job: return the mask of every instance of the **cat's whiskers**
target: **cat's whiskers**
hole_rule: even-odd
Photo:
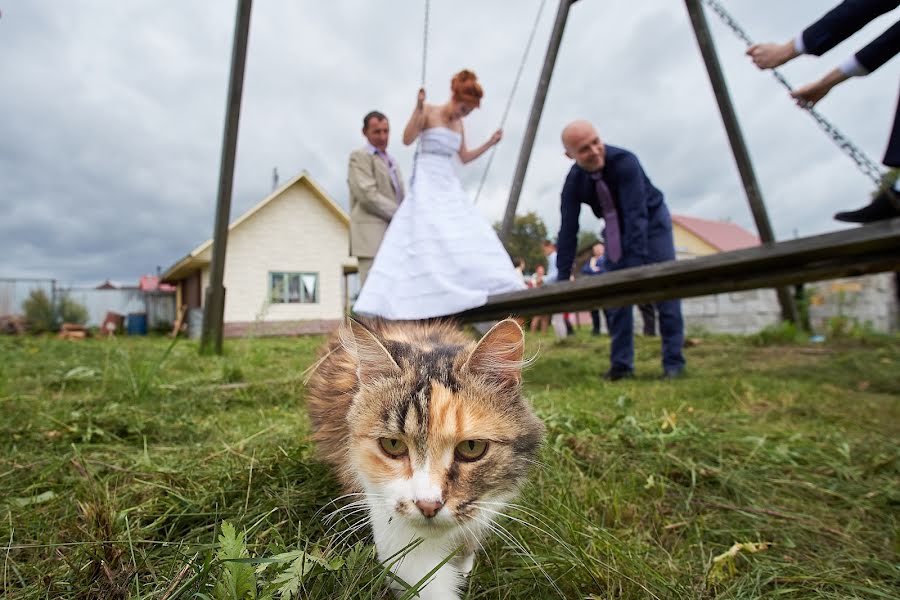
[[[335,504],[347,498],[354,497],[359,497],[368,498],[370,497],[385,498],[386,496],[369,492],[350,492],[337,497],[324,504],[320,509],[316,511],[315,515],[317,515],[327,507],[330,505]]]
[[[345,519],[332,524],[322,535],[333,540],[330,542],[335,544],[349,531],[355,530],[359,526],[363,526],[369,523],[370,519],[368,515],[365,511],[359,511],[354,515],[358,515],[353,519]]]
[[[483,536],[483,532],[474,531],[471,522],[467,523],[462,523],[461,526],[463,530],[469,533],[477,545],[480,550],[480,553],[485,557],[489,556],[487,550],[481,540]],[[497,561],[491,560],[491,564],[493,568],[493,572],[499,590],[500,584],[500,571]],[[469,577],[471,572],[465,575]]]
[[[323,521],[328,522],[334,520],[335,516],[351,508],[361,507],[359,506],[367,507],[372,505],[371,500],[384,500],[388,497],[380,494],[367,493],[353,493],[345,494],[325,504],[323,507],[316,511],[315,516],[318,516],[327,506],[332,505],[343,499],[351,497],[363,497],[338,507],[323,517]]]
[[[327,515],[323,520],[332,523],[325,531],[323,535],[328,537],[342,522],[347,524],[347,528],[337,534],[332,542],[337,546],[365,526],[371,523],[370,512],[375,499],[386,505],[386,496],[378,494],[362,493],[346,494],[343,497],[358,496],[364,496],[364,498],[356,500],[338,508]],[[350,520],[357,515],[363,515],[358,519]]]
[[[499,523],[486,516],[482,516],[483,521],[481,521],[485,526],[508,544],[522,556],[530,560],[534,565],[544,576],[551,585],[557,592],[561,598],[565,598],[564,594],[547,572],[530,551],[505,528]]]
[[[330,514],[323,522],[330,523],[332,527],[343,520],[345,521],[349,516],[370,510],[367,504],[360,504],[358,505],[348,505]]]
[[[506,508],[518,511],[539,522],[544,527],[548,528],[548,531],[536,529],[540,532],[555,538],[558,543],[564,543],[550,531],[552,524],[545,519],[543,515],[531,509],[520,504],[509,502],[475,501],[474,505],[483,507],[490,506],[498,506],[501,510],[499,513],[512,519],[517,520],[509,514],[501,511]],[[527,522],[522,523],[528,526],[534,528],[534,524]]]
[[[344,505],[336,506],[338,507],[321,518],[323,522],[328,523],[334,520],[344,512],[360,506],[366,506],[365,502],[367,494],[363,493],[349,493],[341,496],[330,501],[317,510],[314,514],[314,518],[319,517],[326,508],[332,505],[337,505],[338,502],[344,499],[357,496],[362,496],[365,498],[355,500]]]
[[[542,461],[525,457],[520,457],[520,460],[534,465],[540,469],[545,471],[549,469],[548,464]]]
[[[344,544],[356,533],[365,527],[371,525],[371,518],[366,514],[365,516],[342,532],[335,537],[333,546],[338,547]]]
[[[478,506],[483,510],[492,514],[505,517],[537,532],[548,536],[563,547],[568,549],[570,545],[560,538],[557,534],[550,530],[536,525],[527,521],[497,510],[492,509],[485,506]],[[504,507],[509,506],[504,503]],[[476,505],[480,505],[480,503],[476,503]]]

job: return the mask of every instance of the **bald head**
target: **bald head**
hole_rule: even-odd
[[[566,125],[562,132],[561,137],[565,152],[568,157],[574,159],[581,168],[589,172],[594,172],[603,168],[605,164],[605,146],[591,123],[584,120],[577,120]]]

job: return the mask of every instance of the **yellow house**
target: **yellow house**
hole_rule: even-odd
[[[708,220],[680,215],[672,215],[673,235],[677,259],[692,258],[761,245],[758,237],[734,223]]]
[[[349,256],[349,216],[304,171],[275,191],[230,224],[224,270],[226,294],[224,311],[225,335],[236,336],[248,333],[275,334],[321,333],[333,329],[347,312],[347,275],[357,271],[356,258]],[[209,280],[213,244],[210,238],[166,270],[161,280],[177,285],[176,297],[179,309],[202,309]]]

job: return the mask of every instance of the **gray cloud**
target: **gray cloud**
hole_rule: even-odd
[[[64,3],[37,1],[4,6],[0,27],[0,115],[0,276],[49,276],[71,283],[96,283],[108,278],[128,281],[174,261],[211,235],[235,6],[211,0],[113,3],[86,0]],[[682,2],[607,2],[578,2],[573,6],[520,203],[520,211],[538,210],[553,230],[558,224],[558,192],[568,166],[557,137],[562,124],[577,116],[594,120],[605,140],[634,150],[675,211],[708,218],[729,218],[752,229],[753,224]],[[398,141],[420,82],[423,2],[412,0],[379,3],[264,0],[254,3],[232,211],[233,219],[270,192],[272,167],[278,166],[283,181],[306,168],[338,202],[346,205],[346,155],[362,142],[360,116],[376,107],[390,115],[394,133],[391,149],[409,176],[413,152]],[[718,48],[777,234],[782,238],[836,229],[831,213],[864,204],[872,186],[789,99],[771,77],[751,67],[739,42],[709,13]],[[539,1],[506,2],[477,0],[432,0],[426,87],[430,101],[439,102],[447,96],[449,77],[462,66],[476,70],[487,90],[483,105],[466,123],[469,144],[480,143],[498,125]],[[820,104],[822,111],[877,161],[881,157],[896,101],[897,63],[890,63],[873,75],[844,84]],[[551,0],[544,9],[537,37],[477,207],[492,222],[502,215],[556,5]],[[731,0],[724,2],[752,35],[762,40],[787,40],[827,8],[815,1]],[[817,78],[886,27],[890,15],[874,23],[822,59],[799,58],[783,70],[797,84]],[[486,159],[460,170],[465,185],[474,195],[486,163]],[[585,214],[582,227],[597,229],[597,219]]]

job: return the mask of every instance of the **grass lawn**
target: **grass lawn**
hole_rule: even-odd
[[[478,558],[465,599],[586,598],[900,598],[900,338],[843,338],[820,344],[762,344],[762,338],[703,337],[687,351],[689,376],[673,382],[659,381],[658,341],[638,339],[636,379],[609,384],[598,379],[606,367],[608,338],[591,338],[585,331],[558,344],[550,337],[531,337],[528,349],[540,355],[525,377],[528,394],[548,428],[547,445],[519,506],[500,522],[508,533],[490,538]],[[326,468],[314,459],[305,411],[302,373],[311,363],[322,338],[229,340],[226,357],[199,357],[194,343],[156,338],[64,342],[49,338],[1,337],[0,350],[0,596],[12,598],[244,598],[249,585],[280,598],[392,598],[366,531],[327,517],[340,490]]]

